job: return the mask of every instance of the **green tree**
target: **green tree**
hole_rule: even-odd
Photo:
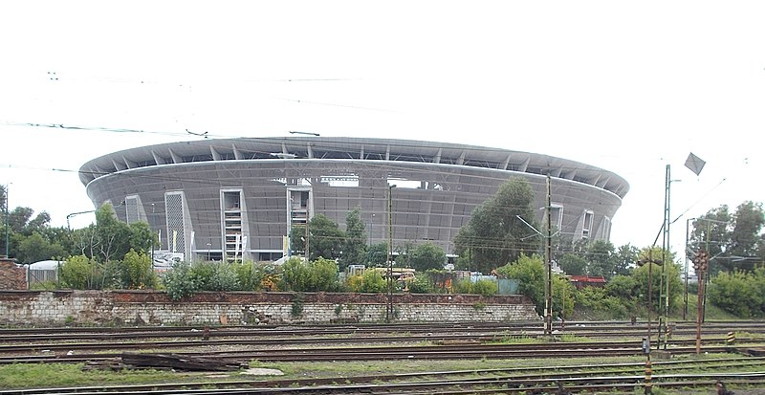
[[[54,241],[48,240],[40,232],[35,232],[30,235],[22,238],[17,247],[17,260],[23,263],[32,263],[43,260],[53,259],[57,260],[69,255],[63,246]]]
[[[496,194],[475,209],[469,222],[460,230],[455,238],[455,248],[458,255],[470,256],[473,262],[469,265],[484,273],[488,273],[493,269],[519,258],[522,254],[539,252],[541,247],[542,238],[535,234],[535,229],[539,229],[536,219],[536,211],[534,207],[534,193],[528,181],[520,177],[514,177],[500,186]],[[534,227],[533,230],[527,223]]]
[[[522,254],[516,261],[496,269],[496,273],[505,278],[518,280],[519,284],[518,291],[519,293],[528,297],[535,304],[537,312],[541,315],[544,313],[545,293],[545,270],[543,261],[541,257],[537,255],[528,256]]]
[[[738,206],[733,217],[735,223],[731,232],[730,239],[731,244],[729,250],[731,257],[728,266],[737,269],[752,270],[756,263],[762,263],[762,259],[757,259],[759,245],[763,239],[762,230],[765,223],[765,214],[761,203],[755,203],[751,201],[747,201]]]
[[[115,259],[120,259],[125,256],[130,249],[131,234],[129,225],[118,220],[114,213],[112,206],[108,203],[101,206],[96,212],[96,241],[98,257],[105,262]]]
[[[366,262],[366,256],[367,248],[365,230],[365,225],[360,218],[360,211],[357,207],[346,215],[346,224],[345,239],[342,256],[340,260],[340,271],[344,271],[349,264],[362,264]]]
[[[560,268],[564,272],[569,275],[587,275],[587,260],[577,254],[571,253],[566,253],[558,259],[558,264]]]
[[[713,257],[727,256],[727,250],[730,244],[730,234],[729,227],[732,227],[732,218],[727,205],[721,205],[720,207],[710,210],[705,214],[695,219],[691,223],[692,230],[689,235],[688,248],[691,251],[698,251],[703,248]],[[728,270],[718,265],[710,265],[710,272],[715,273],[722,269]]]
[[[588,245],[586,257],[589,263],[588,266],[588,275],[595,276],[600,276],[609,279],[615,274],[617,256],[615,254],[613,245],[609,242],[604,240],[592,240]]]
[[[660,296],[663,296],[666,291],[666,285],[663,280],[665,276],[669,282],[669,304],[670,312],[677,304],[677,300],[683,292],[683,284],[680,278],[680,269],[678,265],[674,264],[674,255],[671,253],[663,253],[661,248],[654,247],[642,250],[640,254],[640,261],[647,262],[650,260],[661,262],[659,263],[646,263],[637,268],[633,272],[633,276],[640,287],[640,295],[644,296],[643,302],[647,306],[649,277],[651,286],[651,296],[653,307],[657,311],[663,311],[663,305],[660,305]]]
[[[388,251],[388,242],[379,242],[371,245],[367,251],[367,261],[371,266],[380,267],[385,265],[387,261]]]
[[[321,257],[328,259],[335,259],[341,257],[341,253],[345,244],[345,232],[342,231],[337,224],[324,214],[317,214],[310,220],[309,224],[308,247],[310,256],[310,260],[315,260]],[[290,240],[293,251],[305,251],[305,227],[301,226],[296,226],[292,228]]]
[[[632,267],[634,267],[639,255],[639,249],[629,244],[618,247],[616,252],[615,265],[615,271],[616,275],[629,275]]]
[[[417,271],[420,272],[424,272],[430,269],[443,269],[446,259],[446,255],[442,248],[431,242],[427,242],[414,247],[412,250],[409,257],[409,265]]]

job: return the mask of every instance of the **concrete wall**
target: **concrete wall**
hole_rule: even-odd
[[[385,320],[387,298],[386,294],[282,293],[202,293],[181,302],[171,301],[164,292],[145,291],[0,291],[0,324],[21,325],[53,325],[76,324],[120,325],[124,324],[153,325],[199,324],[204,325],[232,324],[364,322],[380,322]],[[484,321],[490,322],[507,321],[538,320],[534,307],[527,299],[517,295],[489,297],[474,295],[439,295],[402,294],[393,296],[394,314],[397,321],[435,322]]]

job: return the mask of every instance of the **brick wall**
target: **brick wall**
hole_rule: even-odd
[[[388,296],[383,294],[283,293],[202,293],[181,302],[171,301],[164,292],[145,291],[0,291],[0,324],[27,325],[99,324],[106,325],[136,324],[140,325],[183,324],[215,325],[221,324],[368,322],[382,322],[385,318]],[[393,296],[394,314],[396,320],[417,322],[522,321],[539,319],[532,304],[525,298],[515,295],[509,296],[483,297],[476,295],[436,295],[402,294]]]
[[[18,267],[13,260],[5,258],[0,258],[0,290],[27,290],[26,268],[22,267]]]

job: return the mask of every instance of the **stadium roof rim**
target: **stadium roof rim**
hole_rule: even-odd
[[[629,185],[625,179],[612,172],[579,162],[540,154],[481,146],[416,140],[369,138],[284,136],[248,138],[210,139],[159,144],[132,148],[108,154],[86,162],[79,170],[80,181],[85,185],[99,177],[122,171],[152,166],[199,162],[211,162],[233,160],[288,160],[297,158],[319,160],[344,159],[426,163],[456,165],[543,175],[588,184],[611,192],[622,198],[629,192]]]

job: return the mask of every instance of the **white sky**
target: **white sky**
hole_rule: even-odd
[[[11,207],[24,206],[51,213],[53,226],[64,226],[69,213],[94,209],[75,173],[85,161],[118,150],[157,143],[194,139],[185,129],[218,137],[286,137],[291,130],[315,132],[325,136],[401,138],[472,144],[552,155],[608,169],[627,179],[632,187],[612,223],[613,244],[651,245],[663,221],[665,165],[670,164],[674,181],[671,190],[671,218],[684,214],[672,227],[671,241],[682,250],[686,220],[725,203],[734,208],[746,200],[765,202],[761,137],[765,124],[765,2],[759,1],[409,1],[130,1],[21,1],[0,3],[0,184],[9,184]],[[27,123],[60,124],[89,128],[140,129],[146,134],[20,126]],[[683,166],[690,151],[708,162],[699,177]],[[91,215],[72,216],[72,227],[86,226]]]

